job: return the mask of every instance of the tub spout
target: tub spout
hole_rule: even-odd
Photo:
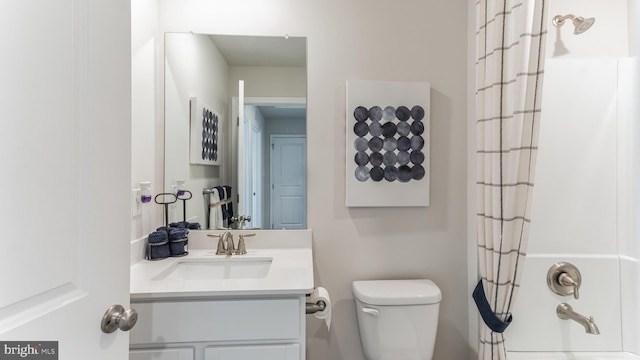
[[[596,335],[600,334],[597,326],[594,321],[593,317],[587,317],[576,312],[573,309],[568,303],[562,303],[558,305],[556,310],[557,316],[561,319],[566,320],[570,319],[575,321],[584,326],[586,333]]]

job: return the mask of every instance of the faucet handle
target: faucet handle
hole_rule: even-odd
[[[573,295],[575,299],[579,299],[579,290],[582,280],[579,270],[572,264],[565,262],[560,262],[551,266],[547,274],[547,282],[550,289],[555,293],[562,296],[568,296]]]
[[[226,253],[225,245],[224,242],[224,238],[226,234],[226,233],[221,235],[219,234],[207,234],[208,237],[215,237],[219,238],[217,246],[216,255],[225,255]]]
[[[239,234],[239,240],[237,249],[234,254],[243,255],[247,254],[247,252],[244,238],[247,237],[255,236],[257,234],[253,233],[245,233],[243,234]]]
[[[564,272],[559,275],[558,280],[559,283],[565,286],[572,286],[573,288],[573,292],[572,290],[575,300],[579,299],[579,291],[580,283],[574,280],[570,275],[565,272]]]
[[[247,252],[244,237],[247,235],[240,234],[238,244],[237,249],[235,252],[235,254],[239,255],[243,255],[247,254]]]

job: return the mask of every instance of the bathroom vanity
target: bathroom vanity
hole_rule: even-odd
[[[305,358],[305,295],[313,291],[313,269],[310,230],[289,231],[262,231],[255,237],[246,238],[247,255],[215,255],[217,239],[207,238],[205,234],[221,232],[191,232],[189,240],[189,255],[156,261],[143,260],[131,267],[131,306],[138,311],[138,321],[130,335],[130,360],[207,360],[272,359],[300,360]],[[248,231],[234,231],[236,243],[239,234]]]

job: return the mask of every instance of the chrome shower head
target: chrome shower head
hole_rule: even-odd
[[[577,16],[570,14],[564,16],[560,15],[555,16],[552,20],[553,24],[557,27],[563,26],[565,20],[571,19],[574,26],[574,34],[577,35],[581,34],[588,30],[595,22],[595,18],[585,18]]]

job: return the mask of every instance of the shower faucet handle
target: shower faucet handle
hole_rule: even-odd
[[[572,264],[565,262],[560,262],[551,266],[547,275],[547,282],[550,289],[555,293],[562,296],[566,296],[573,295],[575,299],[579,299],[579,288],[581,284],[581,275],[578,269]]]
[[[579,291],[580,283],[574,280],[568,273],[564,272],[559,275],[558,279],[559,283],[565,286],[572,287],[573,287],[573,293],[575,300],[579,299]]]

